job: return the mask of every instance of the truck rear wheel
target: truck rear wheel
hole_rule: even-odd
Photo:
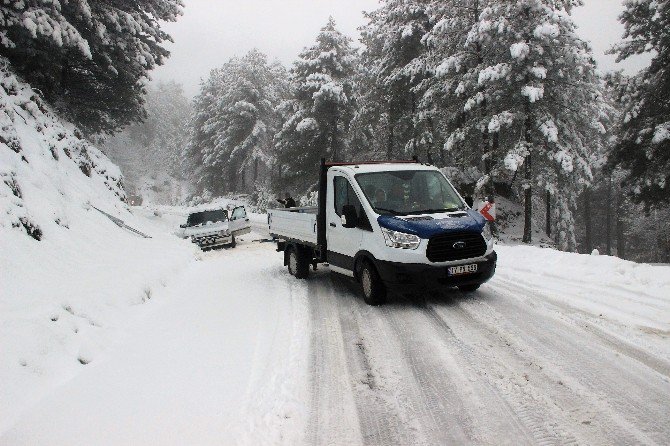
[[[305,279],[308,277],[310,264],[309,260],[303,249],[297,246],[292,246],[289,248],[288,259],[288,265],[289,273],[299,279]]]
[[[363,293],[364,301],[369,305],[375,306],[384,304],[386,301],[387,291],[376,269],[369,261],[365,261],[362,266],[360,274],[360,280],[361,288]]]

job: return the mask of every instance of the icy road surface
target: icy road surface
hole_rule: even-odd
[[[305,282],[290,277],[272,243],[263,243],[248,237],[235,248],[205,253],[177,283],[155,297],[156,304],[138,317],[132,330],[108,357],[87,365],[82,373],[34,407],[0,438],[1,445],[47,444],[52,445],[227,445],[231,444],[388,445],[487,444],[670,444],[670,397],[669,298],[631,288],[607,286],[608,276],[581,281],[558,274],[545,274],[504,258],[527,257],[539,248],[500,247],[501,262],[497,276],[477,292],[467,296],[456,291],[413,298],[393,296],[388,305],[378,308],[365,306],[353,283],[321,268]]]

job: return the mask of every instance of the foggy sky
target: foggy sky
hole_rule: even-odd
[[[166,24],[165,28],[172,36],[176,43],[166,45],[172,54],[164,66],[157,68],[152,74],[154,81],[174,80],[183,84],[186,94],[191,97],[198,93],[200,80],[207,77],[210,70],[221,65],[233,56],[241,56],[254,47],[269,55],[270,60],[277,59],[289,67],[303,48],[312,44],[319,30],[332,14],[341,32],[353,38],[356,45],[358,36],[357,28],[365,23],[363,12],[376,9],[380,3],[375,0],[185,0],[185,13],[178,22]],[[622,8],[622,0],[585,0],[585,6],[575,11],[573,15],[583,38],[592,44],[594,55],[602,71],[621,69],[633,74],[647,63],[648,58],[641,57],[615,65],[615,57],[603,54],[609,47],[620,40],[624,28],[616,19]]]

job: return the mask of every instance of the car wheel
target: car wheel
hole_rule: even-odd
[[[476,291],[482,285],[480,284],[471,284],[469,285],[464,285],[458,286],[459,290],[462,292],[467,293]]]
[[[384,304],[386,302],[387,292],[386,288],[380,278],[374,266],[368,261],[366,261],[361,268],[360,277],[360,282],[364,300],[369,305],[375,306]]]
[[[300,247],[292,246],[288,254],[288,265],[289,273],[299,279],[306,279],[309,275],[309,268],[310,264],[308,260],[307,256],[304,252]]]
[[[288,270],[291,275],[295,276],[297,269],[297,255],[296,251],[294,247],[290,247],[286,249],[288,250],[287,254],[287,262]]]

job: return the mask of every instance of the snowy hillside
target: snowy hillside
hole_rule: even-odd
[[[0,59],[0,123],[2,130],[0,161],[2,181],[0,185],[0,195],[2,210],[0,222],[4,231],[13,227],[39,240],[44,232],[47,237],[59,228],[67,228],[70,221],[66,203],[84,203],[93,199],[104,200],[122,209],[120,200],[126,196],[121,185],[121,172],[101,152],[87,143],[72,126],[58,120],[49,108],[29,86],[21,82],[13,75],[5,59]]]
[[[114,342],[135,306],[152,298],[156,289],[165,285],[174,274],[194,259],[192,246],[156,228],[151,222],[133,217],[125,206],[120,171],[100,151],[83,140],[73,126],[58,119],[31,88],[16,78],[8,69],[6,61],[0,59],[0,234],[0,349],[0,382],[13,384],[0,386],[0,430],[8,426],[21,411],[40,398],[54,386],[71,378]],[[96,207],[122,219],[154,237],[146,240],[120,228],[91,206]]]

